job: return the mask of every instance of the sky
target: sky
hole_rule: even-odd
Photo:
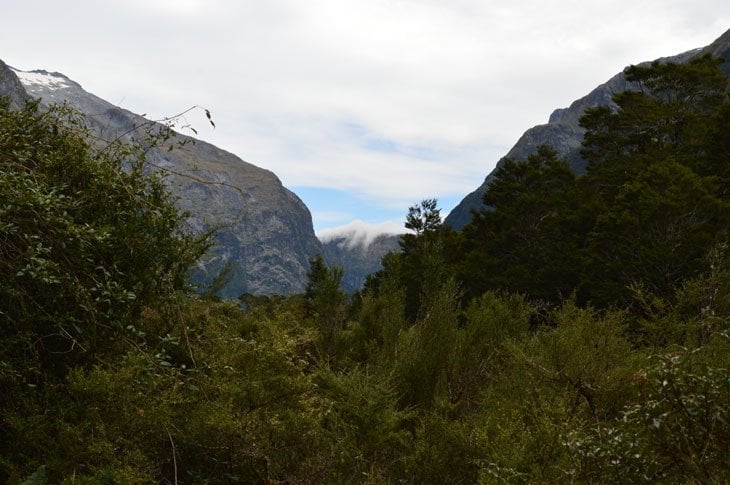
[[[522,0],[65,0],[1,0],[0,59],[20,70],[44,69],[64,73],[88,91],[126,109],[158,120],[198,105],[210,111],[217,128],[208,125],[203,109],[194,110],[185,117],[202,138],[274,173],[306,203],[312,213],[315,229],[320,232],[357,221],[373,224],[401,225],[408,207],[426,198],[438,197],[443,216],[477,186],[526,129],[547,121],[552,110],[566,106],[629,65],[705,46],[730,28],[730,3],[726,0]]]

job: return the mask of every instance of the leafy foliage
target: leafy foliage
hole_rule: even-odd
[[[442,222],[436,199],[424,199],[421,203],[410,207],[407,213],[405,227],[413,231],[417,236],[427,232],[438,230]]]
[[[80,119],[66,107],[54,107],[42,113],[35,102],[18,111],[9,111],[7,101],[0,104],[0,300],[0,324],[4,336],[2,350],[6,364],[24,375],[27,384],[40,384],[44,373],[63,373],[66,366],[76,362],[90,363],[102,358],[107,349],[115,349],[120,339],[136,339],[133,328],[135,319],[145,307],[153,303],[158,304],[184,287],[186,271],[204,250],[204,237],[195,236],[184,228],[184,216],[176,210],[159,176],[145,172],[143,153],[132,147],[111,145],[100,151],[90,145]]]
[[[727,363],[727,343],[720,345],[723,355],[707,359],[708,355],[718,350],[716,346],[691,350],[682,348],[666,354],[655,356],[649,368],[635,376],[642,383],[640,402],[625,406],[621,419],[599,424],[596,428],[574,432],[568,438],[568,446],[573,450],[574,476],[584,480],[647,482],[665,481],[690,482],[725,482],[730,475],[726,457],[730,444],[728,429],[728,399],[730,395],[730,373],[728,367],[710,363]],[[727,342],[728,334],[721,334],[719,338]]]

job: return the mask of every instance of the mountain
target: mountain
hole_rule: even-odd
[[[314,232],[310,212],[301,200],[292,192],[285,188],[275,174],[245,161],[208,143],[178,133],[174,142],[190,142],[171,151],[154,148],[148,150],[148,160],[154,166],[171,171],[165,181],[178,199],[179,208],[190,211],[190,225],[197,230],[216,229],[216,245],[194,271],[194,279],[202,283],[210,282],[228,263],[228,280],[218,295],[235,298],[246,292],[257,294],[286,294],[303,290],[311,256],[322,252],[322,247]],[[27,72],[11,68],[0,62],[0,95],[9,96],[14,106],[19,106],[27,97],[40,98],[43,105],[66,102],[87,116],[87,123],[96,135],[105,140],[141,138],[141,126],[150,127],[151,122],[143,117],[118,107],[86,91],[77,83],[62,74],[40,70]]]
[[[453,228],[459,230],[471,220],[471,211],[483,209],[482,197],[488,186],[494,173],[507,158],[522,160],[534,153],[539,145],[545,144],[554,147],[559,155],[566,158],[577,173],[581,173],[585,168],[585,163],[581,158],[579,153],[583,137],[584,131],[579,125],[579,120],[586,109],[602,105],[612,105],[612,94],[631,89],[622,72],[614,76],[605,83],[598,86],[587,95],[575,101],[567,108],[557,109],[550,115],[548,123],[536,126],[527,130],[508,153],[498,163],[494,170],[487,175],[483,183],[475,190],[466,196],[450,213],[444,221]],[[708,53],[726,59],[722,67],[723,71],[730,76],[730,29],[709,46],[670,57],[659,59],[659,61],[680,63],[688,61],[696,56]]]
[[[30,99],[23,86],[12,70],[0,59],[0,95],[4,96],[9,98],[11,107],[16,108],[20,107],[26,100]]]
[[[345,269],[341,286],[344,291],[352,293],[362,288],[367,275],[374,273],[381,269],[381,259],[387,253],[400,251],[400,234],[406,232],[401,228],[391,224],[370,225],[362,221],[357,220],[345,226],[320,232],[318,236],[323,245],[323,256],[328,266],[339,266]]]

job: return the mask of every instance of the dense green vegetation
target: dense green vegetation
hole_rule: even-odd
[[[185,286],[185,272],[205,248],[206,238],[189,233],[157,174],[145,170],[143,149],[92,144],[80,123],[62,107],[43,112],[33,103],[18,112],[0,104],[0,479],[9,483],[222,483],[341,483],[730,482],[730,371],[730,263],[726,244],[730,197],[729,107],[727,81],[717,70],[718,61],[702,57],[686,65],[635,66],[626,71],[637,90],[615,95],[616,107],[591,109],[584,115],[586,174],[576,177],[548,146],[526,160],[503,163],[484,199],[492,208],[481,213],[458,235],[442,225],[434,199],[410,208],[401,253],[388,255],[362,292],[348,299],[339,287],[343,272],[313,258],[305,294],[286,297],[243,297],[239,303],[196,296]]]

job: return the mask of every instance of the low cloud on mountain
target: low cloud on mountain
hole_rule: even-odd
[[[355,220],[346,225],[334,228],[323,230],[317,233],[317,237],[324,243],[341,240],[339,244],[351,249],[359,246],[366,250],[379,236],[386,235],[398,235],[408,232],[402,226],[390,221],[379,224],[369,224],[361,220]]]

